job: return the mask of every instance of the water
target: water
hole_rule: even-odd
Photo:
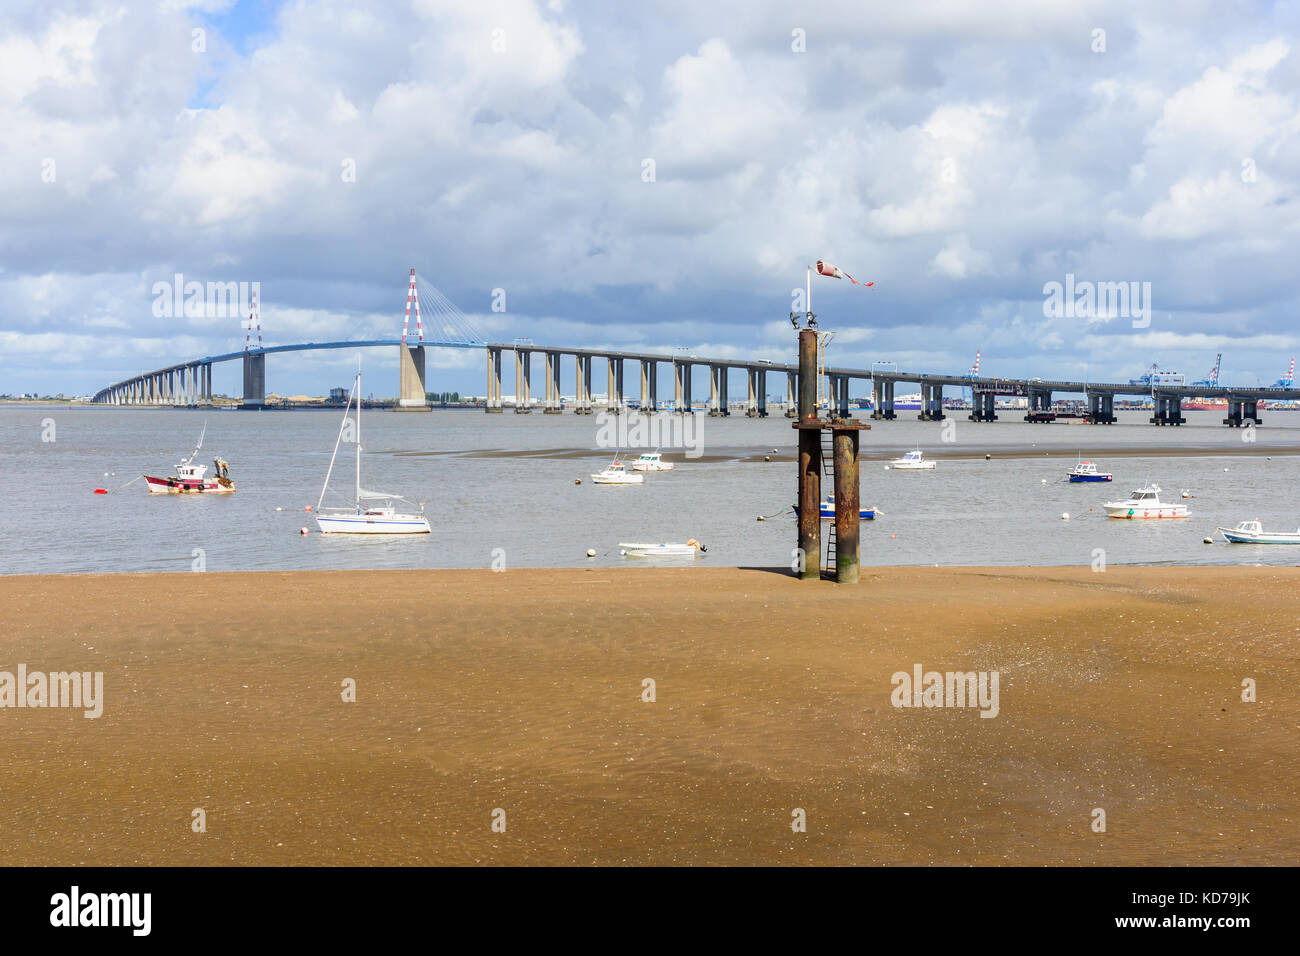
[[[340,421],[338,411],[244,412],[0,406],[0,497],[5,532],[0,573],[127,572],[273,569],[481,568],[503,558],[506,567],[648,564],[618,555],[617,542],[701,539],[710,549],[702,564],[739,566],[789,566],[795,535],[789,507],[795,499],[794,434],[787,420],[705,419],[702,427],[704,457],[630,487],[594,486],[589,478],[611,455],[596,447],[597,416],[486,415],[479,411],[436,411],[426,414],[365,412],[364,484],[426,501],[434,534],[393,538],[319,535],[304,506],[316,503]],[[863,564],[1020,565],[1089,565],[1100,548],[1108,564],[1296,564],[1300,548],[1201,543],[1216,527],[1258,517],[1270,528],[1294,530],[1300,522],[1294,491],[1300,478],[1300,413],[1275,411],[1248,444],[1214,412],[1188,412],[1189,425],[1160,429],[1144,424],[1149,413],[1122,413],[1121,424],[1105,427],[955,421],[954,442],[942,442],[944,424],[904,418],[863,433],[863,455],[889,457],[916,446],[932,454],[971,456],[941,460],[934,472],[894,472],[877,460],[862,462],[862,500],[884,514],[862,526]],[[116,488],[143,471],[166,474],[190,451],[205,420],[208,434],[200,459],[209,464],[214,454],[228,458],[239,493],[226,496],[150,496],[140,481],[104,497],[94,488]],[[1189,488],[1191,519],[1129,523],[1105,519],[1096,507],[1151,479],[1172,499]],[[1061,480],[1079,451],[1117,476],[1111,485],[1070,485]],[[335,503],[346,503],[352,492],[352,455],[345,445],[334,478]],[[1114,450],[1147,450],[1141,457],[1120,457]],[[761,461],[777,447],[785,460]]]

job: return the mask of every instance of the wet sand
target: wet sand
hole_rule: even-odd
[[[1256,443],[1233,442],[1218,444],[1089,446],[1081,457],[1100,460],[1108,458],[1219,457],[1283,457],[1300,455],[1300,444],[1261,445]],[[501,449],[466,451],[445,450],[380,452],[403,457],[449,457],[483,459],[521,459],[608,461],[612,453],[608,450],[580,448],[555,448],[551,449]],[[1072,447],[1041,448],[1030,445],[973,445],[947,448],[939,445],[925,451],[925,456],[934,459],[1052,459],[1074,462],[1081,456],[1080,449]],[[713,449],[709,454],[691,455],[681,450],[664,450],[662,456],[665,462],[703,464],[732,461],[755,462],[794,462],[797,456],[793,447],[777,448],[770,446],[736,446]],[[861,450],[861,461],[887,461],[899,457],[914,446],[873,440],[873,448],[864,444]],[[632,460],[642,450],[631,450],[622,456]]]
[[[0,670],[103,670],[104,714],[95,721],[69,710],[0,709],[0,853],[7,864],[627,864],[1294,864],[1300,857],[1300,631],[1295,614],[1300,568],[869,569],[858,587],[799,581],[770,569],[671,569],[237,573],[0,577]],[[999,714],[891,706],[891,675],[919,664],[927,671],[999,671]],[[190,831],[192,809],[206,810],[207,833]],[[1258,702],[1241,701],[1243,678],[1257,681]],[[807,811],[807,833],[791,832],[793,809]],[[341,701],[343,679],[356,679],[357,703]],[[1106,833],[1092,832],[1094,807],[1106,810]],[[643,678],[656,680],[656,702],[642,702]],[[506,811],[506,833],[491,830],[494,808]]]

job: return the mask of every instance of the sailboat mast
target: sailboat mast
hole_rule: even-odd
[[[361,488],[360,483],[361,457],[361,407],[362,403],[361,384],[361,375],[359,370],[355,382],[355,389],[357,393],[357,413],[356,458],[356,504],[359,510]]]

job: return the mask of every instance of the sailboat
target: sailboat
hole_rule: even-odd
[[[407,500],[403,496],[363,489],[361,482],[361,460],[362,452],[360,419],[361,403],[361,375],[358,371],[344,411],[343,419],[316,510],[316,520],[321,533],[382,534],[398,534],[431,533],[430,525],[421,508],[419,513],[399,513],[391,502]],[[356,480],[355,505],[351,508],[321,508],[323,502],[354,398],[356,402]]]

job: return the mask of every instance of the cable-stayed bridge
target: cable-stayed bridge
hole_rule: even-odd
[[[735,370],[746,377],[745,415],[767,417],[767,375],[786,375],[784,414],[793,417],[798,391],[798,366],[756,360],[714,359],[688,354],[664,354],[537,344],[525,340],[496,344],[485,341],[469,319],[432,285],[420,284],[412,268],[401,338],[317,342],[262,346],[258,318],[252,314],[245,349],[187,360],[111,384],[93,395],[94,403],[111,405],[200,406],[212,404],[212,365],[230,361],[243,362],[242,408],[260,409],[266,401],[266,357],[277,353],[360,348],[397,348],[399,357],[398,408],[426,410],[425,367],[426,348],[483,350],[486,358],[486,413],[504,411],[502,366],[505,352],[514,355],[515,412],[561,413],[561,365],[567,359],[573,363],[576,385],[572,412],[590,415],[598,405],[593,399],[593,362],[603,364],[606,377],[604,408],[617,414],[630,408],[624,373],[628,362],[639,369],[639,406],[642,413],[668,412],[689,413],[693,408],[693,383],[698,369],[708,370],[708,414],[729,415],[729,372]],[[1084,395],[1088,406],[1086,417],[1097,424],[1113,424],[1115,395],[1146,396],[1154,402],[1153,425],[1184,424],[1181,403],[1186,397],[1223,399],[1226,426],[1259,425],[1261,401],[1300,401],[1300,392],[1288,378],[1269,388],[1156,382],[1140,384],[990,377],[980,375],[977,365],[963,374],[900,371],[896,369],[825,367],[826,400],[833,414],[849,418],[849,390],[852,380],[871,382],[873,397],[872,417],[881,421],[895,419],[895,389],[899,383],[918,385],[921,395],[920,420],[944,420],[944,387],[972,390],[971,421],[996,421],[996,397],[1011,396],[1027,398],[1026,421],[1051,421],[1054,395]],[[671,367],[672,399],[660,399],[659,370]],[[541,359],[542,387],[537,404],[533,400],[533,359]],[[431,337],[426,339],[421,289]],[[253,323],[258,321],[258,344],[252,344]]]

